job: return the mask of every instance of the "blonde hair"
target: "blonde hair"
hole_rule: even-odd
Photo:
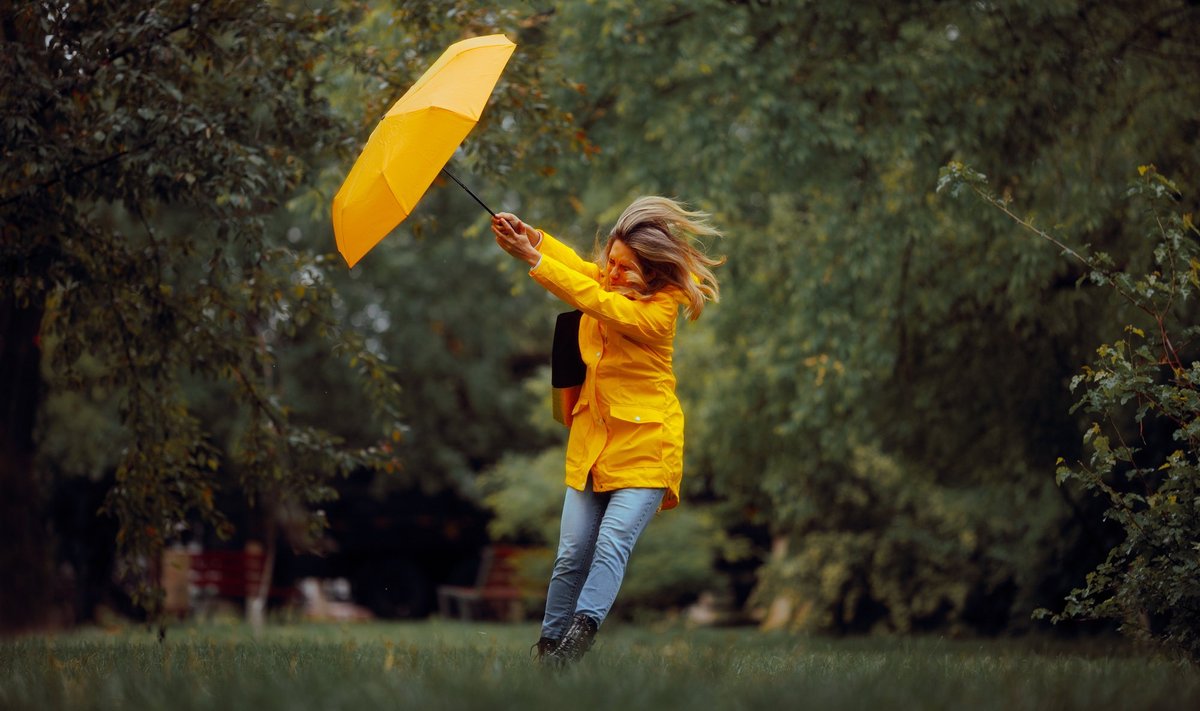
[[[675,287],[684,294],[686,315],[693,321],[699,317],[708,301],[719,302],[719,284],[711,268],[725,263],[725,257],[713,258],[692,243],[692,239],[702,237],[719,237],[722,233],[710,223],[708,213],[688,210],[683,204],[665,197],[645,196],[637,199],[625,209],[618,219],[597,261],[602,270],[606,269],[608,256],[614,241],[619,239],[637,255],[641,272],[631,270],[627,275],[631,288],[621,290],[628,295],[645,299],[666,288]]]

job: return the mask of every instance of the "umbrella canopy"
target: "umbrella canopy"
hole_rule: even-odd
[[[388,111],[369,137],[364,149],[333,200],[333,222],[337,247],[351,268],[408,215],[479,118],[494,87],[516,45],[500,34],[467,39],[453,44]]]

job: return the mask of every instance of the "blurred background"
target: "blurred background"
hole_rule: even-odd
[[[1194,474],[1197,405],[1174,417],[1147,416],[1134,395],[1096,413],[1070,385],[1102,345],[1163,324],[991,204],[937,192],[940,168],[959,160],[982,172],[1001,204],[1068,244],[1110,253],[1114,271],[1163,276],[1167,260],[1148,208],[1127,195],[1141,165],[1170,176],[1169,212],[1191,216],[1200,161],[1197,2],[773,2],[769,0],[323,3],[24,2],[1,9],[0,226],[0,625],[6,633],[124,619],[159,621],[223,613],[263,620],[451,617],[538,618],[557,532],[565,432],[550,416],[549,346],[557,304],[492,243],[485,214],[454,184],[435,183],[412,216],[351,271],[334,253],[328,204],[378,118],[452,41],[500,31],[519,44],[482,119],[450,166],[494,208],[513,212],[589,254],[627,203],[643,193],[674,196],[711,213],[726,235],[708,248],[725,256],[721,302],[678,330],[676,371],[688,426],[683,504],[653,521],[634,555],[614,616],[836,633],[1075,634],[1127,627],[1197,629],[1196,500],[1175,496],[1174,553],[1142,570],[1178,569],[1151,600],[1118,559],[1130,537],[1112,497],[1140,491],[1139,516],[1170,474],[1131,476],[1169,461]],[[1059,468],[1092,460],[1097,428],[1136,444],[1138,464],[1073,478]],[[1195,309],[1183,298],[1167,306],[1184,371],[1194,358]],[[1098,607],[1054,627],[1045,617],[1092,595]]]

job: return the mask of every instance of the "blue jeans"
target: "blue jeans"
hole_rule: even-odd
[[[541,636],[557,639],[563,637],[574,613],[585,613],[600,625],[610,611],[622,581],[631,550],[663,499],[665,488],[630,488],[601,493],[594,493],[590,476],[583,492],[567,487],[561,520],[559,547],[548,590]]]

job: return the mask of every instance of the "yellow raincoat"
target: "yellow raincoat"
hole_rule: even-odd
[[[572,249],[544,232],[538,249],[543,256],[529,274],[547,290],[583,312],[579,335],[580,351],[588,372],[574,410],[566,454],[566,485],[582,491],[590,471],[595,492],[634,487],[666,488],[660,510],[677,506],[683,467],[684,416],[674,390],[676,383],[672,367],[673,342],[681,298],[677,288],[664,289],[647,300],[636,300],[602,288],[600,267],[579,257]]]

